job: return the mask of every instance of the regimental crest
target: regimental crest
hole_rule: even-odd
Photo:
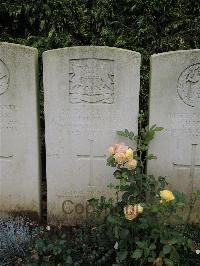
[[[200,63],[199,63],[192,65],[187,68],[183,71],[179,77],[177,87],[177,91],[179,96],[184,103],[192,107],[200,106]]]
[[[1,59],[0,62],[0,95],[6,92],[8,88],[9,78],[9,72],[7,67],[3,61]]]
[[[69,98],[71,103],[93,103],[112,104],[114,101],[114,61],[105,59],[71,59],[70,62],[70,71],[69,76],[70,74],[69,94]]]

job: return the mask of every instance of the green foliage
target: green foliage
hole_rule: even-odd
[[[140,134],[136,135],[132,132],[130,132],[126,129],[122,131],[117,131],[117,135],[125,137],[132,141],[134,141],[137,143],[137,147],[136,154],[137,154],[136,158],[138,161],[139,165],[137,165],[141,168],[142,174],[145,170],[145,166],[147,160],[152,160],[157,158],[155,155],[147,153],[149,146],[149,144],[154,137],[156,133],[162,131],[163,129],[162,127],[158,127],[154,125],[149,128],[148,126],[144,126],[145,122],[147,118],[147,113],[142,111],[141,111],[138,118],[139,129],[139,133]],[[108,160],[108,164],[112,166],[114,165],[111,162],[113,159],[112,155]]]
[[[93,227],[89,225],[86,225],[79,228],[72,228],[72,230],[64,228],[52,228],[48,231],[42,227],[37,227],[33,230],[32,235],[32,242],[27,253],[27,258],[23,261],[23,265],[30,265],[34,266],[45,265],[51,266],[56,265],[71,265],[75,266],[84,265],[110,265],[114,251],[114,244],[111,237],[108,229],[104,225],[96,227]]]
[[[48,231],[42,227],[35,227],[32,231],[32,241],[26,254],[26,258],[17,265],[43,266],[60,265],[78,265],[82,266],[89,265],[114,265],[122,265],[126,266],[133,265],[139,265],[138,260],[150,253],[152,256],[156,250],[156,245],[147,241],[141,241],[137,240],[136,244],[136,248],[131,254],[131,259],[137,260],[136,264],[127,261],[128,254],[125,249],[118,251],[119,245],[117,247],[114,236],[112,232],[106,224],[94,227],[89,225],[71,229],[56,227],[52,228]],[[193,251],[182,250],[180,260],[180,265],[183,266],[189,266],[187,265],[197,266],[199,261],[198,255]],[[194,225],[187,225],[184,235],[186,238],[189,237],[193,240],[193,243],[198,243],[200,235],[199,227]],[[121,239],[129,238],[130,230],[126,229],[123,229],[120,234]],[[171,240],[171,242],[164,246],[164,248],[166,255],[171,246],[176,245],[176,240]],[[182,231],[182,227],[172,227],[171,230]],[[120,264],[114,264],[116,255],[121,262]],[[144,265],[152,265],[151,259],[149,259],[149,264]],[[197,245],[194,249],[199,249]],[[169,260],[167,260],[169,265]]]

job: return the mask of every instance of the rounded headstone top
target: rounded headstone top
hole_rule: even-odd
[[[38,49],[33,47],[23,45],[19,44],[4,42],[0,42],[0,49],[8,49],[8,50],[10,49],[19,51],[19,50],[30,53],[38,54]]]
[[[158,80],[158,74],[161,70],[161,66],[165,71],[165,75],[163,75],[167,82],[171,82],[171,87],[175,90],[176,88],[178,99],[183,103],[188,106],[196,108],[200,108],[200,49],[193,49],[191,50],[180,50],[167,52],[163,53],[155,54],[151,56],[151,69],[154,69],[153,73]],[[171,77],[169,81],[169,76]]]
[[[185,54],[188,55],[186,54],[200,53],[200,49],[191,49],[189,50],[179,50],[166,52],[160,53],[155,54],[151,55],[151,59],[152,57],[153,59],[157,57],[168,57],[166,56],[172,57],[174,55],[180,55],[180,56]]]
[[[101,46],[70,46],[72,47],[67,47],[55,49],[49,50],[44,52],[43,55],[44,56],[48,55],[49,54],[60,53],[68,51],[71,52],[84,53],[91,52],[95,52],[93,53],[100,51],[100,52],[103,51],[103,50],[114,54],[115,53],[124,53],[129,54],[132,56],[142,57],[141,56],[139,52],[138,52],[126,49],[119,48],[115,47]]]

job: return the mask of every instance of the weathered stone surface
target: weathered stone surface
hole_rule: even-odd
[[[37,218],[40,214],[40,180],[39,157],[38,117],[37,100],[37,59],[38,57],[36,49],[14,44],[6,43],[0,43],[0,211],[15,213],[23,213],[30,214]]]
[[[157,160],[153,160],[148,163],[148,172],[157,176],[167,176],[173,188],[183,191],[189,194],[195,189],[200,188],[200,50],[190,50],[188,51],[179,51],[153,55],[151,59],[151,81],[150,104],[150,125],[155,124],[164,128],[164,130],[156,136],[150,147],[149,153],[153,153],[158,157]]]
[[[74,224],[79,223],[85,219],[90,210],[87,205],[87,199],[94,196],[109,195],[106,188],[107,184],[113,181],[112,174],[113,170],[106,166],[106,151],[110,145],[123,140],[116,136],[116,130],[120,130],[126,128],[137,133],[137,126],[139,86],[140,54],[131,51],[114,48],[102,47],[73,47],[49,51],[43,53],[44,71],[45,108],[46,130],[47,175],[48,193],[48,219],[49,223],[57,223]]]

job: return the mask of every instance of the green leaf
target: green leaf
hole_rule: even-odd
[[[117,238],[118,240],[119,236],[119,228],[120,227],[116,226],[114,228],[114,234],[115,238]]]
[[[129,133],[129,132],[126,128],[125,131],[124,131],[127,136]]]
[[[145,241],[136,241],[136,243],[138,247],[143,249],[147,247],[147,242]]]
[[[53,35],[55,31],[56,30],[52,28],[49,32],[48,34],[48,38],[51,38]]]
[[[113,183],[109,183],[107,186],[108,188],[113,189],[115,187]]]
[[[167,266],[174,266],[174,264],[172,260],[165,258],[164,257],[164,261],[166,265]]]
[[[148,262],[153,263],[155,260],[155,258],[151,257],[149,257],[148,260]]]
[[[117,131],[117,134],[120,136],[126,137],[130,139],[131,140],[133,140],[134,136],[134,133],[132,131],[128,131],[126,128],[124,131]]]
[[[128,237],[130,233],[128,229],[122,229],[120,233],[120,238],[124,239],[128,239],[126,238]]]
[[[197,197],[195,198],[200,199],[200,190],[195,190],[193,193],[194,197]]]
[[[114,166],[115,166],[115,160],[113,156],[111,154],[111,156],[107,158],[107,165]]]
[[[122,173],[122,177],[125,179],[128,179],[128,175],[127,171],[123,171]]]
[[[41,20],[40,23],[40,28],[42,31],[45,27],[45,20]]]
[[[65,262],[67,264],[73,265],[71,264],[73,264],[73,260],[72,260],[71,256],[67,256],[67,258]]]
[[[178,242],[177,239],[171,239],[169,242],[170,245],[173,245],[177,243]]]
[[[129,187],[129,185],[121,185],[120,188],[121,191],[128,191]]]
[[[136,249],[132,254],[131,256],[132,258],[137,260],[142,257],[143,251],[140,249]]]
[[[122,174],[123,174],[120,170],[116,170],[113,174],[116,179],[121,179],[122,178]]]
[[[156,249],[156,245],[154,243],[150,245],[149,248],[151,250],[155,250]]]
[[[147,157],[147,161],[148,160],[158,159],[157,158],[155,155],[151,154],[150,153]]]
[[[128,254],[127,250],[123,250],[118,252],[117,253],[117,257],[119,261],[120,262],[124,261],[126,258]]]
[[[113,225],[118,224],[119,219],[117,218],[119,217],[114,216],[110,214],[110,215],[107,216],[107,222]]]
[[[134,137],[134,133],[132,132],[129,133],[129,137],[132,141]]]
[[[158,132],[163,130],[165,128],[161,127],[156,127],[155,130],[156,131]]]
[[[124,132],[122,131],[117,131],[117,135],[122,136],[126,136]]]
[[[125,192],[122,196],[122,200],[125,202],[127,202],[129,198],[130,194],[131,196],[130,192]]]
[[[98,205],[99,199],[93,198],[92,198],[88,200],[88,203],[92,206],[94,207]]]
[[[139,161],[140,159],[140,157],[136,155],[134,157],[135,160]]]
[[[169,254],[171,251],[171,246],[170,245],[166,245],[163,247],[163,251],[164,255]]]

